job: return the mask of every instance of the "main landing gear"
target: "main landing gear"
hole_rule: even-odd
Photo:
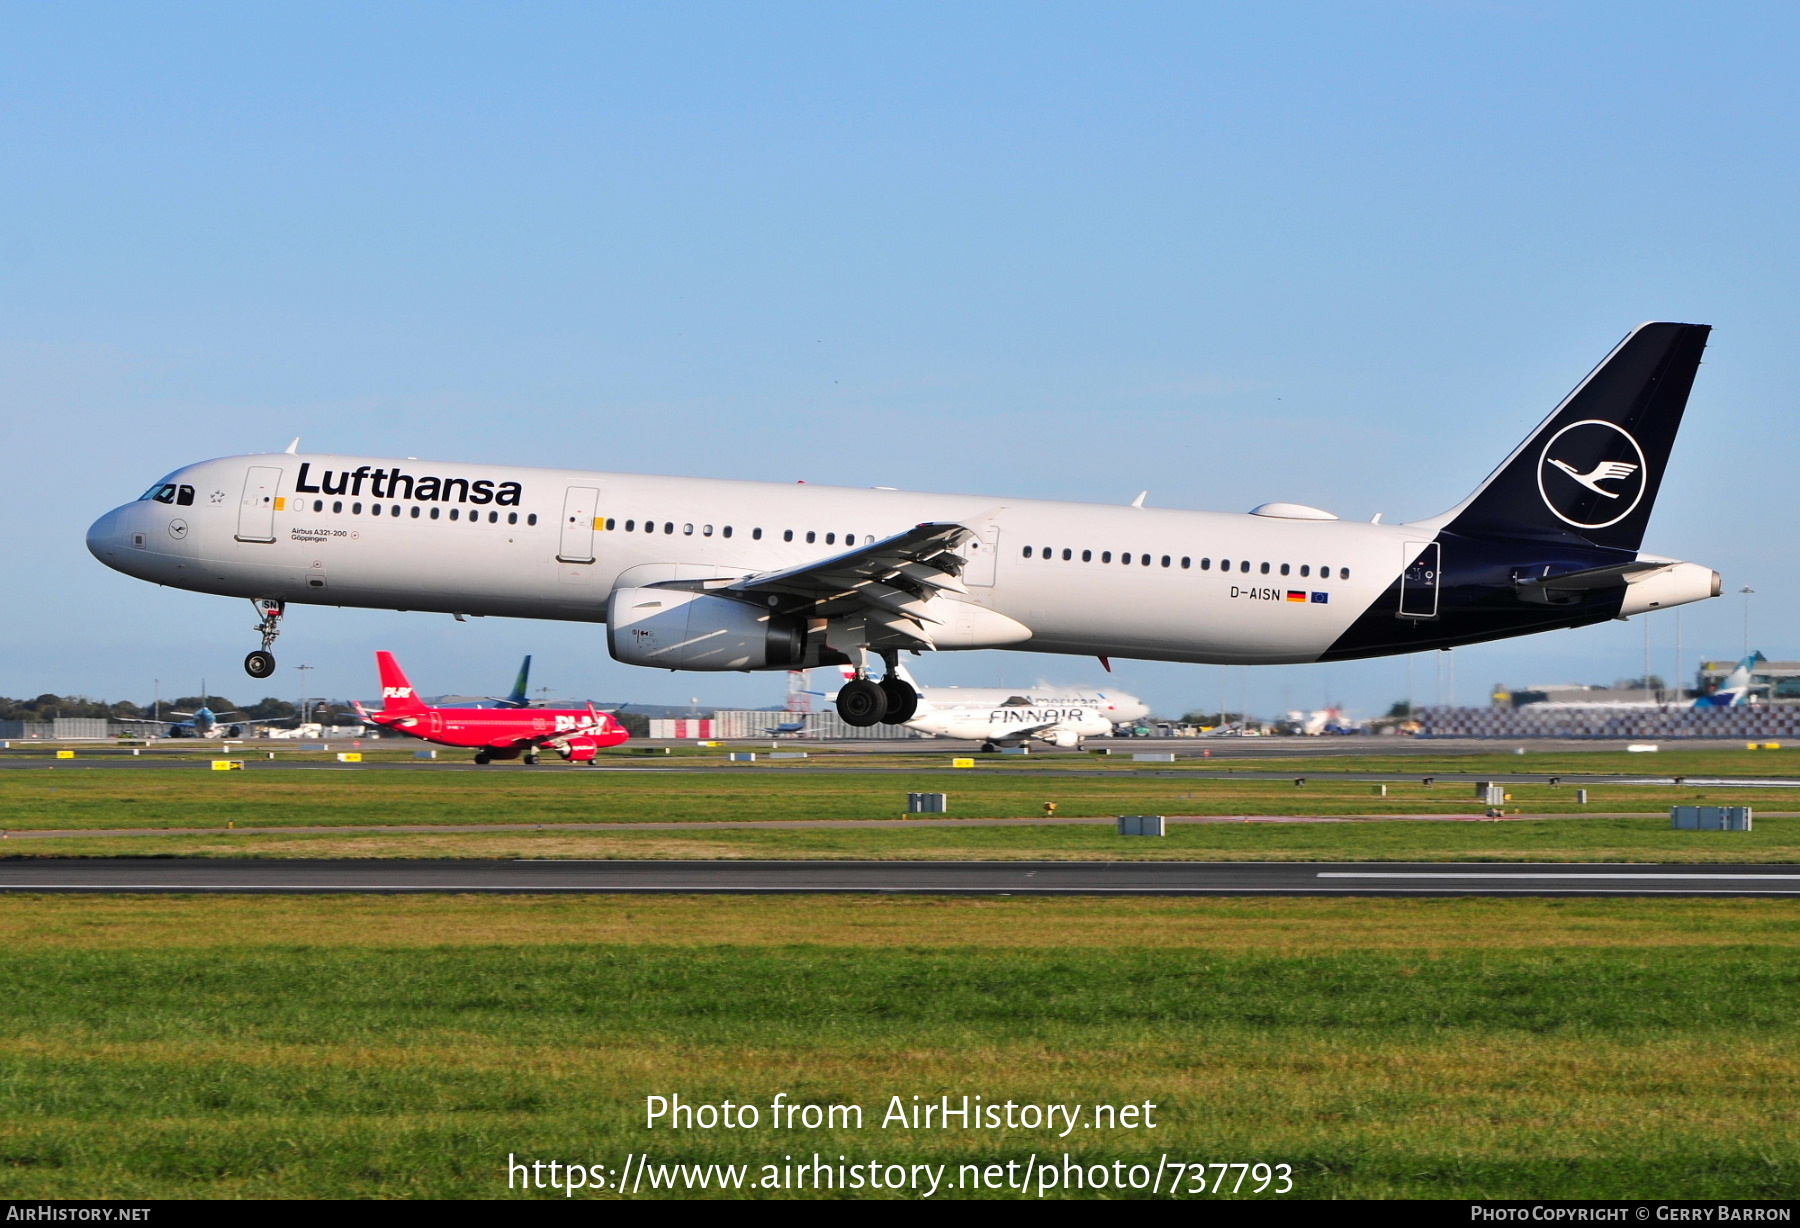
[[[258,614],[259,620],[255,630],[262,636],[262,648],[247,655],[244,661],[245,672],[254,678],[263,679],[273,675],[277,663],[270,650],[280,632],[279,621],[285,612],[285,601],[276,599],[253,599],[252,604]]]
[[[911,719],[917,711],[919,700],[917,690],[897,674],[897,653],[890,650],[882,653],[886,667],[886,676],[878,683],[868,678],[865,669],[859,667],[855,678],[845,683],[838,692],[836,704],[840,718],[851,727],[869,727],[880,724],[900,725]]]

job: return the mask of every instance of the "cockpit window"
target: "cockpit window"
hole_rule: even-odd
[[[151,488],[142,496],[140,501],[147,500],[153,500],[167,504],[173,504],[176,500],[178,489],[177,485],[172,483],[160,483]]]

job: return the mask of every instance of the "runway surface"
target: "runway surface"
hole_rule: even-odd
[[[716,861],[392,861],[119,859],[0,861],[0,891],[135,893],[739,893],[1023,895],[1370,896],[1800,896],[1800,865],[1551,864],[1539,863],[1363,863]]]

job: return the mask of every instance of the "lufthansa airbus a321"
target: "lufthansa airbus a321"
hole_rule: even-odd
[[[992,648],[1195,663],[1266,664],[1332,661],[1446,648],[1614,619],[1718,596],[1721,578],[1712,569],[1639,550],[1708,335],[1708,326],[1654,321],[1635,328],[1465,501],[1436,517],[1404,524],[1348,522],[1310,506],[1269,502],[1245,514],[315,454],[281,453],[204,461],[178,469],[91,526],[87,547],[106,565],[149,582],[253,601],[263,644],[245,660],[256,678],[274,671],[270,650],[289,605],[347,606],[605,623],[610,654],[624,663],[675,670],[750,671],[849,665],[856,676],[838,692],[838,712],[852,726],[907,722],[918,696],[897,670],[899,653]]]

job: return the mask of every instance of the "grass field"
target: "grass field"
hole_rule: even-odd
[[[781,1164],[786,1156],[959,1166],[1072,1155],[1084,1163],[1287,1163],[1299,1196],[1782,1198],[1800,1197],[1800,900],[1250,900],[879,897],[140,897],[7,895],[0,903],[0,1192],[0,1197],[506,1197],[506,1155],[617,1168],[646,1152],[655,1164]],[[1116,814],[1311,815],[1469,813],[1467,786],[1391,785],[1387,799],[1329,773],[1394,768],[1336,760],[1250,766],[1308,776],[1307,786],[1236,779],[1216,764],[1156,776],[1067,756],[1061,775],[971,772],[860,755],[825,773],[444,772],[67,768],[0,772],[0,825],[11,830],[170,827],[150,838],[9,839],[0,852],[17,855],[815,857],[1800,860],[1800,818],[1768,818],[1784,793],[1591,784],[1588,808],[1629,817],[1582,817],[1568,787],[1516,786],[1514,807],[1559,817],[1507,822],[1217,823],[1173,826],[1165,840],[1122,840],[1100,827],[555,830],[560,822],[895,818],[906,790],[948,790],[956,816]],[[1156,1104],[1157,1129],[954,1131],[880,1127],[888,1099],[969,1095],[989,1103]],[[646,1131],[644,1097],[677,1093],[690,1102],[860,1104],[864,1128]],[[204,835],[227,822],[268,827],[534,822],[547,830],[512,833]],[[1672,833],[1666,807],[1696,797],[1759,807],[1754,833]],[[1781,756],[1700,751],[1655,764],[1665,774],[1772,775]],[[1408,774],[1521,770],[1510,756],[1403,763]],[[1586,771],[1645,771],[1640,756],[1585,755]]]
[[[669,831],[566,831],[418,834],[178,834],[114,838],[73,836],[0,841],[0,852],[8,857],[99,856],[449,858],[1045,860],[1368,861],[1484,861],[1505,860],[1635,862],[1655,861],[1792,863],[1800,860],[1800,818],[1757,817],[1751,833],[1671,831],[1665,814],[1645,817],[1483,822],[1380,821],[1324,824],[1223,823],[1170,825],[1165,839],[1120,838],[1109,826],[1043,826],[769,829],[706,828]]]
[[[87,898],[11,896],[0,919],[0,967],[13,992],[0,999],[0,1196],[504,1196],[506,1154],[619,1166],[633,1152],[660,1162],[761,1163],[813,1152],[902,1163],[1022,1162],[1031,1154],[1156,1165],[1159,1158],[1291,1164],[1299,1196],[1790,1198],[1800,1191],[1796,969],[1800,905],[1776,901],[833,899],[654,898]],[[969,1095],[1036,1103],[1156,1103],[1157,1130],[945,1132],[879,1127],[888,1096]],[[863,1130],[645,1131],[643,1097],[677,1092],[692,1102],[792,1100],[862,1104]]]
[[[1405,760],[1411,778],[1385,787],[1343,780],[1344,761],[1320,760],[1254,765],[1306,779],[1249,780],[1218,766],[1156,774],[1119,767],[1090,771],[1092,759],[1070,755],[1043,760],[1070,765],[1045,775],[1006,770],[963,772],[895,765],[893,755],[854,755],[834,771],[618,772],[516,768],[479,772],[259,768],[229,773],[193,768],[59,768],[0,772],[0,826],[11,831],[167,828],[168,836],[32,838],[0,842],[6,856],[359,856],[382,857],[1074,858],[1297,859],[1800,860],[1800,819],[1769,813],[1800,802],[1790,791],[1589,783],[1587,805],[1575,801],[1575,783],[1513,785],[1508,810],[1555,817],[1532,821],[1172,825],[1162,840],[1129,840],[1100,827],[907,828],[581,832],[556,828],[570,823],[893,820],[901,816],[908,791],[947,791],[951,816],[998,819],[1037,816],[1053,801],[1059,817],[1150,813],[1222,816],[1463,815],[1480,812],[1468,783],[1422,784],[1425,775],[1515,770],[1514,755]],[[1753,805],[1760,812],[1752,834],[1673,832],[1666,826],[1669,805],[1688,801]],[[194,834],[191,829],[491,824],[543,824],[542,833]],[[1658,765],[1697,775],[1766,775],[1787,760],[1765,752],[1704,751]],[[1642,768],[1642,755],[1575,755],[1592,773]],[[1359,770],[1394,770],[1392,760],[1362,764]]]

